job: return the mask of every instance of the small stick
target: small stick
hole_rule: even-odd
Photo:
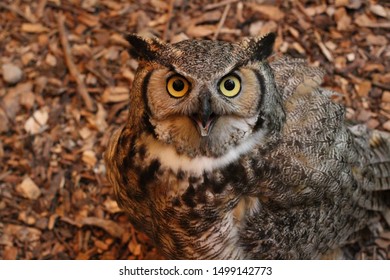
[[[220,20],[219,22],[216,30],[213,37],[213,40],[216,40],[225,22],[226,18],[231,6],[230,2],[229,4],[226,5]]]
[[[49,0],[40,0],[38,4],[38,6],[36,12],[38,19],[41,19],[44,13],[45,8],[47,4],[47,1]]]
[[[0,2],[0,8],[2,8],[10,11],[18,15],[31,23],[36,23],[36,22],[35,18],[30,17],[25,14],[19,9],[17,7],[11,6],[8,5]]]
[[[390,91],[390,85],[378,82],[372,81],[372,84],[377,87],[382,89]]]
[[[302,14],[303,12],[303,14],[308,21],[312,21],[312,17],[309,15],[304,7],[301,3],[297,1],[295,4],[297,5],[298,9]]]
[[[332,55],[331,52],[330,52],[322,41],[317,41],[317,45],[318,45],[321,51],[324,55],[328,61],[333,62],[334,60]]]
[[[228,4],[233,4],[231,3],[239,2],[239,0],[227,0],[217,3],[213,4],[209,4],[204,7],[204,10],[211,10],[219,7],[224,6]]]
[[[102,74],[93,67],[92,65],[86,64],[85,68],[89,71],[99,79],[107,86],[111,84],[109,80]]]
[[[65,16],[61,13],[57,13],[57,21],[61,43],[63,48],[65,60],[66,64],[71,75],[75,80],[77,84],[77,89],[83,100],[85,104],[88,111],[95,111],[95,106],[93,101],[90,96],[84,83],[81,78],[81,75],[78,70],[74,62],[72,57],[71,50],[66,34],[65,25]]]
[[[168,35],[170,23],[173,15],[174,6],[175,0],[170,0],[168,12],[168,16],[167,21],[164,28],[163,34],[162,38],[164,42],[165,41],[168,39]]]

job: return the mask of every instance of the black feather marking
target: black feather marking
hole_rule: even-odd
[[[145,145],[141,145],[138,150],[138,152],[139,156],[142,161],[144,160],[147,152],[147,149]]]
[[[155,132],[154,127],[150,122],[149,117],[149,115],[145,113],[142,118],[143,129],[148,132],[149,132],[156,140],[157,136]]]
[[[189,183],[194,184],[198,183],[200,180],[200,178],[195,176],[193,176],[191,175],[188,180],[189,180]]]
[[[122,149],[122,148],[128,151],[129,151],[123,158],[121,162],[119,163],[118,168],[119,172],[123,175],[119,177],[121,177],[123,186],[124,185],[128,185],[129,183],[129,179],[126,175],[127,170],[131,169],[133,166],[133,160],[135,153],[134,145],[136,137],[134,136],[133,136],[129,139],[127,134],[123,133],[122,133],[118,141],[119,143],[118,148]]]
[[[180,169],[179,169],[177,173],[177,179],[179,180],[183,180],[184,179],[186,175],[184,171]]]
[[[148,97],[148,85],[150,80],[151,74],[152,76],[153,71],[151,71],[147,73],[147,74],[144,78],[141,89],[144,106],[146,111],[143,116],[142,120],[142,124],[144,129],[145,130],[152,134],[154,138],[158,138],[157,137],[154,130],[154,126],[151,124],[149,119],[152,114],[149,106]]]
[[[159,55],[159,50],[162,46],[162,44],[155,39],[146,39],[134,34],[127,34],[126,36],[125,34],[125,39],[129,42],[130,46],[129,51],[130,55],[136,59],[143,59],[147,61],[152,61],[156,59]]]
[[[265,97],[264,99],[264,94],[266,94],[265,79],[262,73],[258,71],[252,70],[256,77],[260,86],[260,96],[256,105],[256,110],[259,111],[260,111],[259,114],[258,118],[254,127],[254,131],[258,131],[259,129],[263,128],[264,122],[264,120],[262,112],[260,110],[263,104]]]
[[[183,201],[187,206],[192,208],[196,206],[196,204],[194,200],[195,196],[195,187],[194,189],[193,185],[189,185],[189,186],[182,196],[183,197],[181,197]]]
[[[236,186],[246,186],[250,183],[249,182],[247,174],[245,167],[240,163],[242,162],[237,162],[231,164],[227,166],[222,171],[222,173],[225,179],[223,180],[227,183],[231,183]]]
[[[253,48],[252,58],[255,59],[260,60],[258,61],[264,60],[269,57],[272,53],[274,44],[275,42],[276,34],[274,33],[269,33],[263,37],[254,39],[255,46]]]
[[[154,159],[146,169],[142,170],[141,170],[139,178],[139,184],[144,192],[146,193],[147,191],[147,185],[151,182],[155,180],[156,175],[160,168],[161,164],[159,160],[155,159]]]
[[[182,205],[180,199],[177,197],[176,197],[172,199],[172,206],[176,207],[180,207]]]
[[[148,87],[151,75],[153,74],[154,70],[152,70],[146,74],[143,80],[141,89],[143,101],[146,109],[146,111],[148,115],[152,115],[149,105],[148,96]]]

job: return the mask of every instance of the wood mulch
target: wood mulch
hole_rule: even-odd
[[[157,259],[161,258],[147,237],[135,231],[115,202],[112,189],[105,178],[105,169],[102,155],[112,131],[125,121],[128,107],[127,100],[137,63],[126,51],[127,43],[121,35],[126,32],[153,34],[167,41],[174,42],[189,38],[204,38],[234,41],[244,36],[256,36],[272,31],[277,32],[276,53],[306,58],[309,63],[322,66],[327,72],[324,86],[340,91],[339,101],[348,106],[347,117],[352,121],[365,123],[371,128],[390,131],[390,3],[384,0],[243,1],[233,0],[216,1],[194,0],[144,0],[140,1],[122,0],[1,0],[0,5],[0,259]],[[385,228],[377,228],[382,238],[369,245],[355,250],[353,258],[390,258],[390,230]]]

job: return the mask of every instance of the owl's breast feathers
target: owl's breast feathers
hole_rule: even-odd
[[[283,98],[283,109],[286,114],[285,122],[280,132],[267,134],[260,132],[218,158],[202,157],[191,158],[178,154],[174,148],[157,140],[148,132],[134,133],[129,124],[118,130],[112,138],[106,154],[107,175],[115,190],[119,204],[129,215],[131,221],[150,236],[167,256],[174,258],[315,258],[345,243],[352,234],[366,225],[370,217],[378,210],[383,211],[390,200],[388,195],[390,176],[390,139],[388,135],[347,127],[344,122],[344,109],[330,100],[331,91],[319,88],[323,73],[319,69],[306,66],[302,61],[284,58],[270,64],[274,74],[276,86]]]

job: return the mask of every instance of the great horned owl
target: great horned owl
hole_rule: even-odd
[[[390,138],[382,132],[368,130],[362,126],[349,126],[345,123],[343,107],[331,101],[332,91],[319,87],[324,73],[320,69],[308,66],[304,61],[285,57],[270,63],[266,61],[272,52],[275,35],[269,34],[263,37],[244,39],[237,43],[203,40],[188,40],[173,44],[165,43],[157,39],[129,35],[130,52],[139,62],[130,96],[130,108],[127,121],[112,137],[106,153],[107,175],[114,188],[119,205],[127,212],[132,223],[147,234],[166,257],[177,259],[305,259],[320,258],[347,243],[355,233],[367,226],[371,218],[388,208],[390,183]]]

